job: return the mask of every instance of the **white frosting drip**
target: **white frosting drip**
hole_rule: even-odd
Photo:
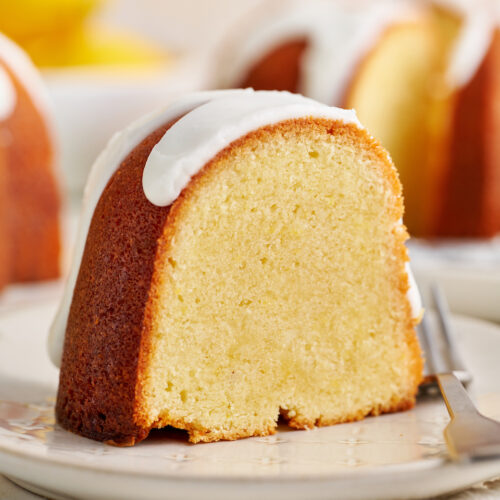
[[[180,99],[165,109],[153,112],[134,122],[129,126],[112,137],[93,165],[89,174],[83,196],[81,214],[74,249],[70,273],[67,279],[63,296],[49,334],[48,345],[49,355],[52,361],[56,366],[60,365],[68,316],[84,250],[88,232],[95,208],[109,180],[129,153],[149,135],[161,126],[175,119],[218,95],[220,91],[192,93]],[[224,95],[232,93],[243,93],[247,91],[238,90],[234,91],[223,91]]]
[[[474,77],[479,68],[491,45],[495,29],[500,25],[500,3],[480,0],[476,1],[462,0],[436,0],[446,8],[454,11],[464,19],[458,38],[454,43],[450,60],[445,77],[447,84],[454,88],[464,86]]]
[[[413,318],[419,318],[422,313],[423,309],[422,301],[418,287],[411,268],[409,263],[407,261],[406,265],[406,269],[408,277],[409,284],[409,288],[407,293],[411,308]]]
[[[220,69],[222,82],[222,86],[233,86],[238,83],[248,70],[261,60],[262,55],[267,53],[273,48],[278,46],[285,41],[298,38],[302,36],[309,38],[318,19],[317,10],[309,8],[302,2],[292,2],[285,16],[281,10],[274,16],[262,20],[257,29],[247,32],[240,33],[239,39],[233,44],[234,49],[225,56],[232,55],[231,59],[225,60],[223,65]],[[327,11],[332,10],[327,7]]]
[[[328,4],[330,11],[329,15],[316,11],[316,22],[309,35],[310,43],[302,62],[302,72],[301,93],[322,102],[340,104],[357,67],[376,43],[388,27],[396,22],[408,21],[416,18],[418,12],[404,1],[397,2],[371,3],[362,11],[357,7],[342,6],[333,2]]]
[[[164,110],[146,116],[112,138],[93,166],[85,190],[82,211],[71,270],[60,307],[52,326],[49,338],[49,354],[55,365],[60,365],[69,311],[91,221],[96,206],[107,183],[129,152],[158,127],[183,115],[167,132],[152,150],[144,168],[143,183],[146,196],[154,204],[165,206],[173,202],[192,177],[212,158],[233,141],[260,127],[289,119],[309,116],[343,121],[361,127],[353,111],[348,111],[326,106],[301,96],[282,92],[256,92],[249,89],[197,93],[189,95]],[[408,294],[414,311],[421,310],[417,301],[418,293],[410,275],[413,290]]]
[[[354,112],[324,105],[302,96],[285,92],[250,92],[246,93],[244,98],[239,95],[230,94],[208,102],[198,107],[178,121],[154,147],[145,165],[143,176],[144,193],[151,203],[160,206],[170,205],[177,198],[192,176],[196,174],[202,166],[233,141],[261,127],[289,119],[311,116],[336,120],[361,126]]]
[[[317,1],[304,2],[299,0],[289,3],[278,15],[262,22],[260,26],[241,38],[230,64],[226,61],[225,68],[227,72],[222,82],[232,86],[269,51],[287,41],[303,37],[309,41],[302,59],[300,90],[306,96],[328,104],[339,104],[357,66],[382,34],[391,24],[415,19],[420,11],[404,0],[396,1],[372,2],[361,5],[352,5],[347,2]]]
[[[16,92],[10,77],[6,71],[0,66],[0,121],[7,119],[13,111],[15,107],[17,100]]]
[[[233,85],[269,51],[287,41],[303,37],[309,41],[302,59],[300,92],[307,96],[328,104],[339,104],[358,65],[375,45],[377,40],[390,25],[418,19],[425,12],[416,5],[403,0],[349,4],[345,2],[295,0],[290,2],[270,19],[262,20],[258,28],[240,36],[232,52],[233,58],[225,62],[223,84]],[[453,89],[467,84],[476,73],[491,43],[494,30],[500,23],[500,2],[484,0],[434,0],[463,17],[464,23],[453,49],[445,76],[447,82]]]
[[[37,70],[25,52],[7,37],[0,33],[0,58],[9,68],[19,80],[30,97],[33,103],[46,120],[51,138],[54,142],[55,138],[53,120],[50,110],[51,109],[50,102],[45,86]]]

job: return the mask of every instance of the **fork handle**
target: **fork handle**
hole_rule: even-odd
[[[457,377],[452,373],[444,373],[435,375],[447,407],[449,413],[452,418],[455,417],[476,416],[478,411],[464,387]]]

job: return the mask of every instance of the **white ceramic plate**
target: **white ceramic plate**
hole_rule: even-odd
[[[56,307],[52,299],[4,311],[0,316],[0,472],[33,491],[55,498],[102,499],[197,499],[201,498],[234,499],[311,499],[423,498],[457,490],[500,474],[500,461],[471,464],[454,464],[448,460],[442,432],[449,418],[440,399],[420,400],[414,410],[311,431],[294,431],[283,427],[275,436],[209,444],[189,445],[181,432],[159,431],[142,443],[132,448],[115,448],[74,435],[55,425],[53,408],[58,372],[48,361],[45,351],[46,331]],[[467,364],[475,375],[479,406],[490,416],[500,418],[500,328],[484,322],[462,318],[454,318]]]

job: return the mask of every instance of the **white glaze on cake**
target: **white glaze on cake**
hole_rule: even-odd
[[[113,137],[92,168],[85,190],[82,211],[71,270],[60,307],[52,326],[49,338],[49,354],[55,365],[60,365],[68,316],[90,225],[95,208],[109,180],[132,149],[159,127],[183,115],[167,132],[153,149],[146,163],[143,176],[143,184],[146,197],[153,203],[160,206],[167,206],[174,201],[196,173],[215,155],[235,140],[260,127],[290,119],[305,117],[325,118],[354,124],[361,127],[354,112],[326,106],[301,96],[283,92],[257,92],[247,89],[196,93],[188,95],[173,104],[165,110],[148,115]],[[416,317],[421,308],[417,291],[410,272],[409,279],[414,289],[408,294]]]
[[[242,79],[249,70],[267,53],[288,41],[305,38],[308,42],[301,61],[301,76],[298,89],[302,94],[327,104],[340,104],[346,89],[355,72],[356,68],[388,27],[397,22],[406,22],[418,19],[421,10],[404,0],[366,3],[362,5],[345,2],[317,1],[306,2],[299,0],[282,4],[281,9],[270,18],[263,20],[259,26],[248,33],[243,33],[235,44],[237,52],[233,52],[231,61],[225,61],[224,66],[227,73],[223,78],[223,84],[233,85]]]
[[[10,77],[4,69],[0,65],[0,121],[7,119],[11,114],[15,108],[16,103],[17,99],[16,92]]]
[[[327,3],[332,11],[329,16],[322,15],[319,11],[316,25],[320,28],[312,32],[311,44],[305,53],[302,65],[303,74],[300,91],[304,94],[325,103],[340,105],[344,99],[345,93],[355,73],[357,68],[389,27],[395,23],[414,22],[419,16],[419,10],[410,6],[403,0],[397,2],[372,2],[366,5],[364,9],[356,8],[347,4],[343,6],[332,2]]]
[[[456,13],[461,18],[463,23],[458,36],[453,46],[450,60],[445,77],[449,86],[453,88],[465,86],[474,76],[479,68],[491,45],[495,29],[500,26],[500,4],[494,1],[482,0],[473,1],[467,0],[434,0],[441,6]]]
[[[43,119],[51,145],[52,163],[52,167],[56,175],[56,183],[59,183],[59,156],[58,143],[51,103],[44,83],[38,71],[30,59],[24,51],[12,41],[0,32],[0,70],[3,64],[11,72],[27,94],[33,105],[40,114]],[[13,102],[13,108],[9,110],[9,114],[14,111],[17,100],[17,93],[16,98]],[[10,76],[8,74],[11,85],[14,85]]]
[[[356,71],[357,67],[374,47],[386,29],[395,24],[420,21],[426,14],[425,7],[414,2],[386,0],[382,2],[350,2],[310,1],[296,0],[281,4],[281,9],[274,13],[249,32],[240,34],[231,51],[231,60],[224,60],[222,84],[231,86],[241,81],[252,67],[260,61],[263,55],[289,41],[305,38],[309,42],[302,57],[299,90],[304,95],[328,104],[341,104],[346,90]],[[494,11],[495,2],[460,0],[434,0],[464,18],[463,26],[453,48],[445,78],[451,89],[465,85],[473,78],[491,43],[494,28],[499,25],[499,7]]]
[[[218,94],[216,92],[203,92],[190,94],[174,103],[165,109],[153,112],[134,122],[129,126],[112,137],[91,168],[84,192],[80,219],[73,254],[70,272],[66,282],[63,296],[57,313],[50,330],[48,345],[50,358],[56,366],[60,365],[62,354],[65,333],[69,311],[90,225],[95,208],[109,180],[125,158],[138,144],[159,127],[181,116],[200,104],[209,100]],[[233,92],[242,93],[246,92],[237,90]]]
[[[34,105],[43,116],[47,122],[49,132],[54,140],[54,136],[50,102],[45,86],[37,70],[29,58],[20,47],[4,35],[0,33],[0,59],[19,80],[23,87],[29,95]]]
[[[412,317],[416,319],[421,317],[423,313],[423,308],[421,296],[409,262],[406,262],[406,269],[408,277],[409,284],[409,288],[407,294],[410,304],[412,313]]]
[[[191,178],[205,164],[219,152],[235,140],[258,128],[289,119],[307,117],[325,118],[355,124],[361,128],[354,111],[326,106],[307,98],[286,92],[250,92],[246,93],[244,99],[239,95],[224,95],[198,107],[177,122],[154,147],[145,165],[143,176],[144,193],[151,203],[160,206],[167,206],[174,202]]]

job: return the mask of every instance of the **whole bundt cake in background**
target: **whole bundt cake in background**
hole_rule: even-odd
[[[26,55],[11,41],[0,34],[0,288],[10,283],[53,279],[59,277],[60,233],[59,219],[60,199],[54,172],[55,148],[49,111],[44,86],[37,72]]]
[[[498,155],[500,110],[499,101],[498,15],[494,11],[494,2],[463,2],[438,0],[434,2],[376,2],[350,4],[346,2],[280,2],[274,14],[247,28],[230,45],[221,62],[221,80],[223,85],[296,91],[325,103],[355,109],[360,119],[389,151],[399,171],[405,192],[406,208],[405,221],[411,233],[420,236],[492,236],[500,232],[500,164]]]
[[[61,307],[52,328],[49,344],[52,358],[61,368],[56,411],[58,423],[74,433],[119,445],[131,445],[145,438],[152,429],[169,425],[187,430],[192,443],[274,434],[280,413],[291,427],[302,429],[344,422],[412,407],[422,374],[422,360],[414,328],[420,313],[418,295],[407,266],[406,229],[402,223],[403,201],[396,170],[385,150],[361,126],[353,113],[284,92],[239,91],[190,94],[165,110],[145,117],[114,137],[95,163],[88,181],[74,260]]]

